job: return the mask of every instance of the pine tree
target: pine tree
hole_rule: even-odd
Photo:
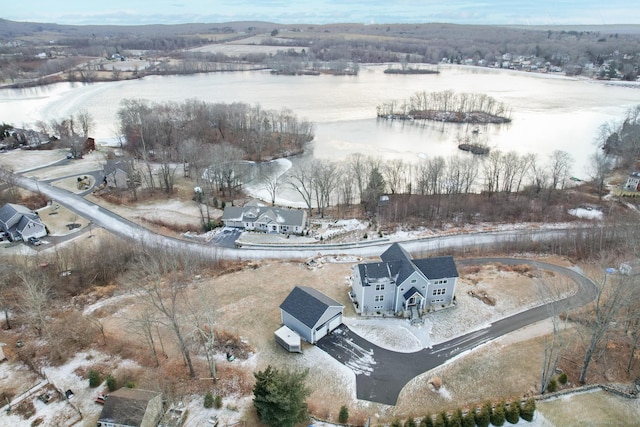
[[[475,419],[475,411],[473,410],[469,410],[462,418],[462,427],[474,427],[476,426]]]
[[[447,424],[447,427],[462,427],[462,411],[458,408],[449,418],[449,420]]]
[[[102,383],[102,379],[100,374],[98,371],[94,370],[89,370],[88,375],[89,383],[89,387],[93,388],[97,387]]]
[[[404,427],[417,427],[417,425],[414,419],[415,418],[410,418],[406,420],[404,424]]]
[[[310,392],[305,386],[304,381],[308,374],[308,370],[300,373],[293,372],[285,370],[281,371],[269,366],[264,370],[253,374],[256,379],[254,387],[254,404],[259,418],[266,425],[274,427],[292,427],[296,424],[308,420],[306,398]]]
[[[448,421],[448,417],[447,413],[444,411],[437,415],[434,423],[434,427],[447,427]]]
[[[534,416],[535,410],[535,399],[531,398],[529,398],[522,406],[520,409],[520,417],[524,420],[530,422],[532,421]]]
[[[516,401],[512,401],[507,408],[506,413],[506,419],[509,423],[514,424],[515,424],[519,421],[520,415],[520,406],[519,402]]]
[[[420,427],[434,427],[433,419],[431,414],[429,413],[427,413],[422,419],[420,425]]]
[[[347,406],[343,405],[340,409],[338,418],[338,422],[342,424],[346,424],[347,423],[349,418],[349,414]]]
[[[491,424],[497,427],[503,426],[505,422],[505,402],[501,402],[496,405],[492,412],[490,419]]]
[[[212,408],[214,403],[214,399],[212,393],[209,391],[208,391],[204,398],[204,408]]]
[[[479,427],[488,427],[490,423],[490,419],[492,412],[492,406],[491,402],[486,402],[476,414],[475,419],[476,425]]]

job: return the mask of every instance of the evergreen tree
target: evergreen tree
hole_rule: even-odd
[[[520,417],[524,420],[530,422],[532,421],[534,416],[535,410],[535,399],[529,397],[520,409]]]
[[[89,387],[93,388],[97,387],[102,383],[102,379],[100,374],[98,371],[94,370],[89,370],[88,375],[89,383]]]
[[[433,419],[431,414],[429,413],[427,413],[422,419],[420,425],[420,427],[434,427]]]
[[[207,408],[212,408],[214,404],[214,399],[212,393],[209,391],[208,391],[204,398],[204,407]]]
[[[492,406],[491,402],[486,402],[476,414],[475,419],[476,425],[479,427],[488,427],[490,423],[490,419],[492,412]]]
[[[475,411],[473,410],[469,410],[462,418],[462,427],[474,427],[476,426],[475,419]]]
[[[515,424],[519,421],[520,415],[520,403],[517,401],[512,401],[507,408],[506,413],[506,419],[509,423],[514,424]]]
[[[550,393],[557,391],[558,387],[557,382],[555,378],[552,378],[548,383],[546,391]]]
[[[434,423],[434,427],[447,427],[448,421],[448,417],[447,413],[444,411],[442,412],[441,412],[437,415]]]
[[[106,384],[109,391],[112,392],[116,390],[117,388],[117,382],[115,378],[111,375],[108,375],[106,379]]]
[[[404,424],[404,427],[417,427],[417,425],[414,418],[410,418],[406,420]]]
[[[339,412],[338,421],[340,423],[345,424],[347,423],[349,418],[349,414],[347,406],[343,405],[343,407],[342,405]]]
[[[568,376],[567,376],[566,372],[562,372],[558,377],[558,382],[563,385],[567,384],[568,380]]]
[[[272,427],[292,427],[296,424],[308,420],[306,398],[310,392],[305,386],[304,381],[308,375],[308,371],[298,373],[285,370],[281,371],[269,366],[264,370],[253,374],[256,380],[254,387],[254,403],[259,419],[265,424]]]
[[[462,427],[462,411],[458,408],[449,418],[449,420],[447,424],[448,427]]]
[[[496,405],[492,412],[490,419],[491,424],[497,427],[503,426],[505,422],[505,402],[501,402]]]
[[[395,420],[391,423],[390,427],[402,427],[402,423],[398,420],[397,419]]]
[[[377,207],[380,196],[384,194],[386,184],[382,175],[382,174],[377,166],[374,166],[371,170],[369,177],[368,185],[365,190],[364,199],[365,206],[368,212],[376,212]]]

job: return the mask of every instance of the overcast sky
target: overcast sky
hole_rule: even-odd
[[[274,0],[79,0],[3,0],[0,17],[10,20],[67,24],[161,24],[242,21],[266,21],[284,24],[319,24],[345,22],[372,24],[377,23],[417,23],[440,22],[468,24],[529,25],[563,25],[640,24],[640,8],[636,0],[402,0],[300,0],[294,1]]]

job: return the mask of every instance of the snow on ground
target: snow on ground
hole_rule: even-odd
[[[383,348],[390,350],[401,352],[415,352],[432,345],[430,334],[432,324],[427,318],[424,325],[411,325],[408,319],[374,317],[368,318],[349,318],[345,317],[343,320],[346,325],[357,334]]]
[[[599,210],[588,208],[578,208],[574,209],[567,210],[569,214],[577,217],[583,219],[592,219],[601,220],[603,217],[603,212]]]

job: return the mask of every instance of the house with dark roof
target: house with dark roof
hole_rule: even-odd
[[[394,242],[386,251],[382,253],[380,262],[361,263],[354,266],[350,277],[351,287],[349,294],[357,313],[365,314],[376,313],[385,314],[411,313],[412,318],[417,317],[424,311],[437,307],[448,306],[452,304],[458,275],[457,269],[452,256],[445,256],[417,259],[413,259],[409,253],[398,244]]]
[[[312,344],[328,334],[342,324],[343,311],[344,306],[313,288],[302,286],[296,286],[280,305],[282,324],[298,334],[302,338]]]
[[[249,205],[242,207],[228,206],[224,208],[222,219],[224,226],[240,228],[251,231],[260,231],[269,233],[298,234],[304,233],[306,221],[306,211],[302,209],[297,210],[281,208]]]
[[[122,160],[107,160],[103,167],[104,183],[107,187],[122,189],[127,189],[132,181],[132,177],[133,173],[131,165],[129,162]]]
[[[6,203],[0,210],[0,229],[7,234],[10,240],[14,241],[19,240],[28,241],[30,237],[39,238],[47,236],[47,231],[39,216],[35,212],[24,206],[10,203]]]
[[[161,393],[137,389],[121,388],[108,395],[99,417],[97,425],[100,427],[156,427],[162,416],[162,410],[163,410]]]

